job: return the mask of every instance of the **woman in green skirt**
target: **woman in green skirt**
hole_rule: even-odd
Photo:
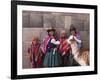
[[[48,34],[48,38],[44,39],[48,41],[44,41],[47,42],[46,45],[47,43],[46,47],[45,56],[44,57],[43,66],[46,67],[57,67],[61,66],[61,57],[57,50],[57,46],[61,43],[60,42],[56,40],[54,35],[55,31],[55,29],[49,29],[47,30]]]

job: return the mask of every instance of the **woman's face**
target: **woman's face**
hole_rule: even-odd
[[[65,37],[67,35],[65,33],[61,33],[61,37]]]
[[[51,30],[49,33],[50,36],[53,36],[54,34],[53,30],[52,32]]]
[[[74,35],[75,35],[75,31],[71,31],[71,34]]]
[[[36,45],[38,42],[38,38],[34,38],[32,41],[32,44]]]
[[[33,40],[32,42],[34,45],[37,44],[37,40]]]

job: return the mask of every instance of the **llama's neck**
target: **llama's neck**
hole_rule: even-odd
[[[71,44],[72,53],[74,56],[74,58],[80,65],[85,66],[86,66],[86,65],[85,61],[81,58],[79,57],[79,53],[80,53],[76,42],[75,42]]]
[[[79,50],[76,42],[75,42],[71,44],[72,54],[74,55],[78,55],[79,54]]]

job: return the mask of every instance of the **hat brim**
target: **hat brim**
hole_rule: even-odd
[[[47,32],[53,31],[54,33],[55,31],[55,29],[48,29]]]

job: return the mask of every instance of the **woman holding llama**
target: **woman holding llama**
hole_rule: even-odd
[[[70,26],[70,33],[72,34],[69,37],[67,41],[69,44],[72,44],[73,42],[76,42],[76,45],[77,45],[77,50],[75,50],[76,51],[78,50],[79,52],[81,47],[81,43],[83,42],[81,41],[80,34],[79,33],[77,33],[76,28],[74,27],[74,25],[72,25]],[[74,48],[74,46],[72,46]],[[79,54],[76,54],[79,55]],[[72,50],[73,50],[73,49]],[[73,51],[72,51],[73,52]]]
[[[69,37],[67,41],[70,45],[71,47],[71,52],[75,60],[78,60],[79,54],[80,56],[80,52],[81,44],[82,42],[80,38],[80,34],[77,32],[75,27],[73,26],[75,25],[71,25],[70,27],[70,31],[71,35]],[[71,59],[72,64],[73,63],[73,59]]]

